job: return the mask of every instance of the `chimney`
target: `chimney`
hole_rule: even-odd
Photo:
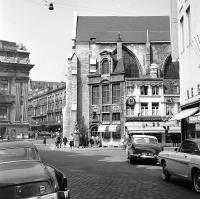
[[[120,60],[122,57],[122,41],[120,32],[118,32],[117,46],[117,60]]]

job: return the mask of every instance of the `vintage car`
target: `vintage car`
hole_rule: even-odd
[[[127,144],[127,154],[131,164],[132,164],[137,161],[141,160],[145,160],[146,162],[156,164],[157,162],[157,156],[158,154],[161,150],[159,146],[158,145],[158,141],[156,137],[155,136],[141,135],[132,135],[130,139]]]
[[[168,181],[169,180],[171,175],[174,175],[182,177],[193,181],[193,185],[195,190],[200,193],[200,139],[187,139],[182,142],[180,147],[179,148],[175,148],[175,150],[167,150],[167,149],[159,153],[158,158],[160,163],[162,167],[162,177],[164,181]]]
[[[25,141],[9,141],[7,142],[0,142],[0,198],[5,199],[61,199],[66,199],[70,198],[69,191],[67,185],[67,179],[63,173],[57,169],[44,163],[40,158],[36,147],[32,143]]]

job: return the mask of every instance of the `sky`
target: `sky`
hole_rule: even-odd
[[[71,40],[72,36],[73,20],[75,11],[80,16],[129,16],[170,15],[170,0],[0,0],[0,40],[3,40],[21,43],[26,46],[28,52],[30,52],[30,63],[35,65],[33,69],[30,72],[30,78],[35,81],[57,81],[55,82],[65,81],[65,75],[68,57],[72,53]],[[54,10],[49,10],[48,6],[51,1],[54,6]]]

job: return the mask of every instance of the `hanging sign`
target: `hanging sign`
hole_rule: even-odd
[[[127,99],[127,104],[130,106],[134,106],[136,102],[135,98],[131,96]]]

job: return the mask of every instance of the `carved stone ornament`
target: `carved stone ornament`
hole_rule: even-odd
[[[127,99],[127,102],[126,100],[127,105],[132,106],[134,106],[136,102],[135,98],[131,96]]]

